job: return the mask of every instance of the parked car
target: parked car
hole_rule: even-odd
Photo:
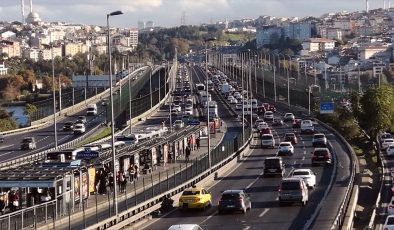
[[[24,137],[21,142],[21,147],[20,145],[21,150],[31,150],[36,149],[36,141],[34,137]]]
[[[316,185],[316,173],[315,173],[310,169],[295,169],[290,173],[289,177],[298,178],[299,178],[303,179],[307,186],[309,188],[313,189]]]
[[[307,186],[302,178],[293,178],[289,177],[291,178],[283,178],[281,182],[280,182],[278,194],[279,205],[281,205],[284,203],[290,203],[299,202],[303,206],[307,204],[309,197],[308,190]]]
[[[314,134],[312,139],[312,143],[313,147],[326,147],[327,145],[327,137],[326,139],[325,134],[320,133],[318,134]]]
[[[261,137],[261,146],[264,148],[274,148],[275,146],[275,140],[272,134],[263,134]]]
[[[179,207],[180,211],[181,211],[189,209],[200,209],[204,210],[207,208],[211,207],[212,203],[212,199],[211,194],[201,187],[191,187],[193,188],[189,188],[185,189],[179,199]]]
[[[317,164],[329,164],[329,166],[332,162],[332,156],[328,148],[315,148],[313,152],[312,153],[312,166],[313,166]]]
[[[226,211],[241,211],[242,213],[246,213],[246,211],[251,209],[251,203],[250,196],[242,190],[227,190],[223,192],[219,201],[218,208],[218,213],[220,214]]]
[[[282,177],[285,175],[285,165],[283,162],[281,157],[267,157],[264,161],[263,171],[263,175],[265,176],[272,175],[278,175]]]
[[[293,145],[297,144],[298,142],[297,136],[293,133],[285,133],[284,140],[285,141],[291,142]]]

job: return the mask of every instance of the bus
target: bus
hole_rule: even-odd
[[[205,92],[206,88],[205,90],[205,85],[201,83],[197,83],[196,86],[197,95],[198,94],[202,93],[200,92]]]

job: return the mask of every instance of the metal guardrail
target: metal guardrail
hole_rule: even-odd
[[[380,143],[378,139],[378,137],[376,137],[376,141],[375,150],[377,151],[379,160],[380,162],[380,166],[382,169],[382,171],[380,185],[379,191],[375,204],[369,223],[367,227],[367,229],[371,229],[370,230],[374,229],[376,216],[377,214],[377,210],[380,206],[381,201],[382,197],[382,193],[384,188],[385,172],[386,167],[384,163],[384,161],[381,154]]]

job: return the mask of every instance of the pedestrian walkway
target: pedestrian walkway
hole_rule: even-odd
[[[148,187],[152,186],[152,180],[154,185],[159,183],[160,179],[163,181],[167,175],[168,172],[172,172],[183,169],[187,166],[185,156],[180,156],[172,163],[162,164],[153,168],[153,172],[146,174],[140,174],[140,177],[135,181],[127,183],[125,192],[120,193],[118,189],[118,203],[124,203],[125,200],[131,198],[137,194],[137,195],[144,191],[144,185]],[[84,213],[86,218],[94,216],[97,210],[102,211],[102,209],[108,209],[110,204],[112,208],[113,200],[113,195],[105,194],[107,195],[97,195],[93,194],[86,200]],[[55,223],[56,229],[69,229],[69,217],[72,224],[78,222],[82,222],[84,217],[82,208],[82,204],[81,207],[76,207],[73,214],[71,213],[70,217],[67,215],[60,218],[53,223],[53,220],[48,220],[48,223],[38,223],[37,229],[53,229]],[[222,142],[222,141],[227,129],[226,123],[223,122],[221,129],[214,134],[212,134],[210,139],[211,149],[213,149]],[[199,157],[204,156],[207,152],[207,138],[200,140],[200,149],[191,149],[190,161]],[[127,208],[131,208],[133,205],[131,201]]]

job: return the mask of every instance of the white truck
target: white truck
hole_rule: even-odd
[[[97,106],[96,104],[88,104],[87,107],[86,115],[89,116],[93,116],[97,115],[98,111]]]

